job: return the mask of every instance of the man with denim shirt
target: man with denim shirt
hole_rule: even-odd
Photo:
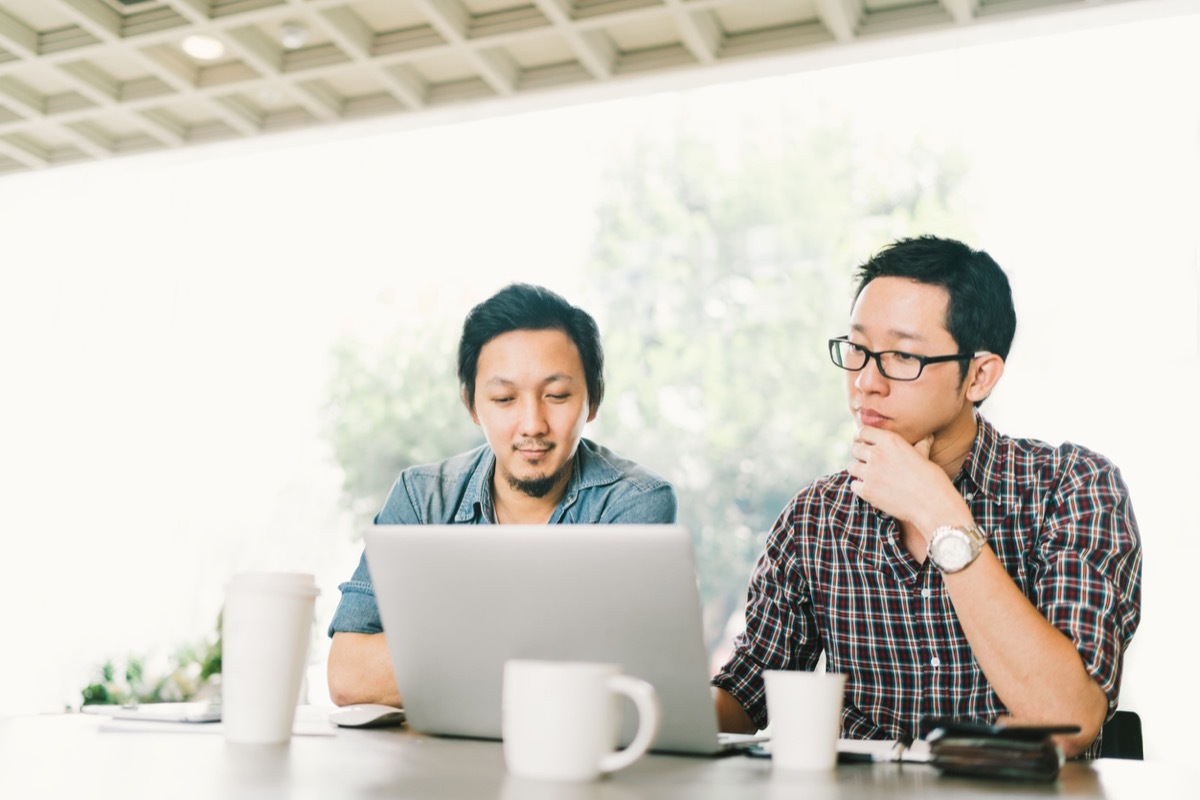
[[[1115,465],[1083,447],[1002,436],[977,410],[1004,372],[1016,322],[1009,282],[992,257],[952,240],[925,237],[895,242],[860,267],[848,334],[829,341],[831,361],[845,371],[848,403],[858,425],[846,471],[818,479],[800,491],[779,517],[751,577],[745,632],[713,683],[720,728],[747,733],[768,724],[763,670],[813,670],[823,653],[828,671],[847,674],[842,737],[888,739],[922,735],[926,716],[1024,724],[1077,724],[1081,733],[1059,738],[1067,755],[1097,752],[1100,726],[1117,708],[1122,659],[1140,620],[1141,542],[1125,485]]]
[[[474,308],[465,319],[457,356],[463,404],[484,433],[488,444],[439,463],[408,468],[400,474],[375,522],[381,524],[667,524],[675,522],[677,501],[673,488],[663,478],[582,437],[583,426],[595,418],[603,395],[603,350],[593,317],[546,288],[514,283]],[[364,552],[352,579],[339,587],[343,595],[328,631],[332,639],[328,667],[330,695],[336,704],[369,703],[401,704]]]

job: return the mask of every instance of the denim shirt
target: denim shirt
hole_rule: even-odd
[[[676,521],[677,501],[673,486],[654,473],[586,439],[581,439],[573,461],[572,474],[562,498],[549,519],[549,524],[670,524]],[[411,467],[400,474],[375,520],[376,524],[493,524],[495,520],[490,485],[496,461],[493,451],[486,445],[439,463]],[[342,596],[328,630],[330,636],[337,632],[379,633],[383,630],[364,552],[351,579],[339,586]]]

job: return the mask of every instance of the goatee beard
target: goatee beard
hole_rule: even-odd
[[[534,498],[542,498],[552,490],[557,482],[559,476],[555,474],[526,479],[522,479],[511,476],[508,477],[508,483],[511,489]]]
[[[563,465],[559,470],[552,474],[539,476],[531,478],[519,478],[511,475],[507,476],[507,482],[511,489],[533,498],[542,498],[550,492],[573,465],[573,460]]]

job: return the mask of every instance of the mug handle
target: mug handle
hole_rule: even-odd
[[[599,768],[603,772],[612,772],[629,766],[645,754],[657,736],[661,720],[661,705],[656,692],[652,685],[645,681],[631,676],[621,674],[610,676],[606,683],[608,689],[619,694],[624,694],[632,700],[637,710],[639,721],[638,730],[632,742],[623,750],[611,752],[601,758]]]

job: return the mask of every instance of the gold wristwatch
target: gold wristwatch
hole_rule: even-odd
[[[932,564],[944,573],[955,573],[964,569],[976,560],[986,540],[984,533],[976,524],[966,526],[942,526],[935,529],[930,539],[927,555]]]

